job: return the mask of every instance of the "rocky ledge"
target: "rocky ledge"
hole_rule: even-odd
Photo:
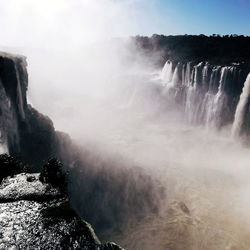
[[[48,184],[41,183],[39,180],[39,174],[29,174],[23,173],[4,179],[0,186],[0,249],[50,249],[66,249],[103,250],[123,250],[119,246],[114,243],[108,243],[102,244],[99,240],[91,226],[86,222],[81,219],[71,207],[69,202],[65,196],[60,193],[57,189],[52,187]]]

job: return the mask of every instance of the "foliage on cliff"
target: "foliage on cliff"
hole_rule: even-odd
[[[67,186],[66,173],[63,172],[63,166],[61,162],[55,158],[49,158],[44,164],[39,178],[41,182],[51,184],[52,187],[59,188],[61,192],[65,193],[67,189]]]
[[[228,64],[234,62],[245,62],[250,63],[250,37],[246,36],[228,35],[222,36],[215,34],[211,36],[199,35],[186,35],[170,36],[158,35],[154,34],[153,36],[149,37],[138,36],[134,37],[136,43],[138,47],[143,49],[149,55],[157,51],[161,52],[160,64],[164,63],[167,59],[179,61],[207,61],[212,62],[218,64]]]
[[[29,172],[30,169],[28,165],[19,160],[12,156],[10,156],[7,154],[1,154],[0,157],[0,183],[5,177],[9,176],[13,176],[20,173],[25,172]]]

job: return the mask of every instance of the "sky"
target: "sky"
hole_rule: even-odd
[[[59,89],[68,92],[75,90],[78,94],[78,87],[83,85],[92,89],[91,91],[97,93],[96,89],[101,90],[99,86],[81,83],[83,78],[85,82],[88,74],[90,79],[97,78],[102,78],[101,72],[115,72],[119,63],[110,64],[110,50],[114,48],[114,55],[122,54],[120,49],[115,48],[109,43],[110,48],[103,47],[101,53],[97,51],[95,57],[88,47],[91,44],[100,44],[114,37],[128,37],[132,35],[142,35],[163,34],[167,35],[186,34],[239,34],[250,35],[250,0],[115,0],[0,0],[0,50],[25,55],[28,61],[29,81],[29,94],[30,100],[38,109],[52,117],[53,109],[47,107],[52,104],[44,102],[45,98],[60,104],[64,92],[60,96]],[[76,93],[71,95],[75,98]],[[45,88],[45,83],[49,86]],[[51,113],[46,112],[51,109]]]
[[[154,33],[171,34],[208,34],[206,35],[215,34],[237,34],[250,35],[250,0],[155,0],[155,11],[158,13],[160,22],[158,27],[156,26],[148,33],[156,32]]]
[[[237,34],[250,35],[250,0],[137,0],[38,0],[0,0],[0,21],[1,33],[0,46],[13,46],[46,47],[47,45],[57,47],[59,42],[64,44],[64,48],[73,44],[77,46],[81,43],[114,37],[128,36],[133,35],[151,35],[156,33],[169,35],[182,34]]]

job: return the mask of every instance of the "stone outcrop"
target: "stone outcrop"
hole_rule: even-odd
[[[44,184],[39,181],[39,174],[23,174],[25,173],[4,179],[0,187],[0,249],[62,249],[111,250],[121,250],[120,247],[113,243],[109,243],[101,244],[92,227],[86,222],[79,218],[75,212],[71,207],[68,201],[57,189],[53,188],[48,184]]]

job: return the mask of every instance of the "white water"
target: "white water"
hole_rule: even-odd
[[[17,91],[17,100],[19,113],[21,117],[24,121],[25,118],[25,115],[23,103],[23,95],[21,89],[20,74],[19,76],[20,72],[19,74],[16,63],[15,65],[15,70],[16,74],[17,86],[16,93]]]
[[[223,119],[221,111],[225,112],[228,106],[226,89],[234,77],[235,73],[230,67],[208,66],[204,63],[196,67],[179,65],[179,84],[174,87],[174,100],[184,88],[186,92],[181,102],[173,111],[168,105],[167,99],[171,97],[171,90],[167,96],[161,94],[168,85],[160,84],[147,84],[144,78],[140,79],[137,75],[132,84],[125,85],[127,95],[123,92],[116,95],[116,103],[112,100],[109,104],[97,106],[91,105],[85,107],[84,120],[74,125],[76,136],[85,143],[91,141],[105,152],[121,155],[122,163],[131,163],[146,170],[164,186],[167,196],[159,216],[150,214],[139,223],[135,225],[129,219],[134,217],[128,213],[123,215],[126,219],[127,224],[123,233],[112,232],[109,238],[129,250],[167,250],[239,250],[250,249],[249,235],[250,231],[250,203],[248,198],[250,194],[250,171],[249,166],[250,158],[249,149],[242,146],[231,137],[230,127],[225,126],[218,131],[216,125]],[[109,202],[113,203],[114,199],[112,192],[102,197],[102,204],[107,204],[107,212]],[[128,207],[134,204],[121,204]],[[139,183],[134,183],[135,190]],[[191,116],[188,122],[186,115]],[[171,71],[173,80],[174,71]]]
[[[18,137],[17,119],[16,114],[13,109],[11,103],[11,102],[7,95],[1,79],[0,80],[0,106],[1,110],[0,119],[0,153],[8,153],[9,151],[9,147],[8,149],[9,144],[15,145],[13,144],[15,144]],[[16,146],[19,147],[19,145]]]
[[[161,77],[163,81],[164,85],[169,83],[170,82],[171,82],[173,75],[173,74],[172,70],[173,66],[171,61],[167,61],[164,66],[161,74]]]
[[[185,71],[181,70],[178,88],[172,81],[167,83],[178,93],[180,86],[186,86],[187,94],[184,103],[184,116],[191,116],[187,123],[182,116],[173,117],[173,113],[159,113],[152,117],[136,115],[132,117],[133,107],[136,103],[136,99],[134,95],[134,103],[130,103],[130,110],[126,110],[119,117],[120,121],[113,120],[112,127],[105,131],[104,122],[99,122],[103,127],[96,131],[103,131],[102,135],[96,136],[103,139],[103,146],[105,146],[105,141],[109,140],[109,145],[111,152],[119,153],[138,166],[142,166],[159,179],[166,189],[167,193],[167,205],[162,207],[160,216],[149,216],[135,226],[128,220],[128,224],[122,235],[112,235],[113,239],[129,250],[150,250],[154,249],[161,250],[246,250],[250,250],[250,241],[248,236],[250,232],[250,203],[248,198],[250,194],[250,170],[249,166],[250,158],[249,149],[244,147],[231,137],[230,126],[217,131],[217,126],[225,109],[229,108],[226,89],[230,80],[234,79],[236,69],[232,67],[212,67],[210,74],[207,66],[201,64],[191,70],[187,68],[189,76],[185,75]],[[243,91],[245,95],[244,102],[240,101],[236,113],[240,106],[245,109],[249,95],[249,75]],[[208,84],[206,92],[202,93],[200,89]],[[175,68],[172,74],[172,79],[177,79]],[[199,124],[199,119],[204,119],[205,123]],[[245,117],[241,116],[241,121]],[[204,130],[204,126],[209,128]],[[185,79],[184,83],[181,79]]]
[[[242,73],[240,69],[235,66],[212,66],[205,62],[198,63],[197,65],[194,65],[190,62],[183,64],[179,63],[175,66],[169,61],[167,61],[162,71],[161,78],[165,89],[164,93],[167,93],[167,98],[171,100],[176,100],[176,104],[182,106],[184,110],[183,114],[188,122],[194,124],[201,124],[208,128],[219,128],[225,125],[232,123],[236,106],[234,99],[238,97],[240,93],[235,92],[235,86],[242,84],[239,79]]]
[[[99,141],[98,145],[123,156],[127,160],[133,162],[135,166],[140,166],[152,173],[165,186],[167,193],[167,205],[162,207],[160,216],[149,216],[135,226],[129,219],[130,215],[126,215],[127,226],[124,230],[124,234],[109,236],[115,241],[121,244],[127,250],[150,250],[154,249],[161,250],[169,249],[180,250],[208,250],[219,249],[223,250],[232,249],[242,250],[249,249],[250,217],[249,213],[250,205],[248,197],[250,193],[250,187],[249,183],[250,175],[249,163],[250,159],[249,149],[245,148],[230,138],[230,131],[226,130],[219,133],[215,131],[192,126],[176,121],[171,121],[167,113],[165,118],[155,117],[151,119],[134,117],[131,122],[131,111],[126,115],[124,111],[117,122],[117,116],[108,129],[104,122],[99,122],[101,128],[95,130],[104,134],[95,134]]]
[[[243,88],[242,93],[240,97],[240,100],[237,106],[236,113],[235,111],[235,116],[233,125],[232,132],[234,136],[240,136],[243,131],[242,131],[244,123],[244,119],[247,111],[250,111],[246,109],[249,108],[250,92],[250,74],[249,74],[246,80]]]

